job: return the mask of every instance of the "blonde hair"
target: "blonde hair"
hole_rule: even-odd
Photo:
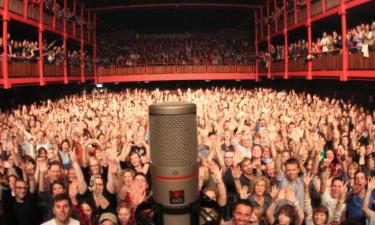
[[[259,182],[264,181],[265,183],[265,193],[268,193],[270,190],[270,183],[268,179],[264,176],[256,176],[251,186],[250,187],[250,192],[254,194],[255,192],[255,187]]]

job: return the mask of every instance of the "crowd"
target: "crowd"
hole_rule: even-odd
[[[310,60],[323,54],[341,54],[342,50],[342,37],[336,30],[331,33],[323,32],[322,36],[317,38],[316,40],[312,42],[312,47],[311,54],[309,54],[307,41],[304,39],[302,39],[290,44],[288,48],[288,55],[290,59],[302,58],[306,60]],[[369,57],[369,51],[375,49],[374,41],[375,37],[375,20],[371,24],[367,24],[363,23],[352,28],[348,30],[346,37],[347,39],[347,47],[350,53],[354,53],[359,52],[363,53],[364,57]],[[284,45],[271,45],[271,55],[265,52],[261,52],[259,59],[262,62],[267,62],[270,57],[272,61],[284,60],[285,56],[285,50]]]
[[[40,53],[38,41],[31,41],[26,39],[20,40],[16,40],[12,38],[10,34],[8,34],[8,50],[7,48],[8,58],[9,62],[38,62]],[[49,43],[47,40],[43,40],[43,60],[45,64],[62,65],[64,60],[64,45],[59,44],[56,40]],[[67,50],[67,62],[69,66],[80,66],[81,58],[80,51],[76,50]],[[93,59],[89,53],[86,50],[84,53],[84,62],[86,68],[93,68]],[[0,55],[2,55],[4,51],[3,42],[0,36]]]
[[[168,65],[210,64],[214,65],[219,64],[248,64],[255,59],[253,47],[245,37],[240,37],[233,35],[218,33],[213,34],[205,33],[196,33],[192,34],[187,33],[183,34],[146,35],[138,34],[131,38],[114,41],[107,41],[101,40],[98,45],[98,65],[106,66],[113,65],[125,66],[150,65]]]
[[[199,188],[205,197],[217,202],[221,207],[223,218],[222,224],[305,225],[351,224],[374,225],[375,173],[374,123],[375,112],[340,99],[324,98],[309,94],[260,88],[255,89],[213,88],[208,89],[164,90],[126,89],[121,92],[87,93],[65,97],[54,101],[49,100],[37,105],[24,105],[0,113],[0,186],[2,214],[0,218],[2,225],[69,224],[96,225],[135,224],[134,211],[139,205],[152,197],[149,169],[152,151],[148,144],[148,106],[154,103],[172,101],[185,101],[197,104],[197,111],[199,170]],[[214,218],[218,215],[208,209],[203,209],[209,217]]]

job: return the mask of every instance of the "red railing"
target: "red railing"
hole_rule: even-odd
[[[285,71],[285,62],[283,61],[273,61],[271,64],[271,71],[274,72],[281,72]]]
[[[322,11],[322,5],[321,1],[313,1],[311,4],[311,16],[314,16],[320,14]]]
[[[23,1],[17,0],[9,0],[9,11],[13,12],[20,15],[23,15]]]
[[[53,65],[45,64],[43,65],[44,75],[46,77],[59,77],[64,75],[64,70],[63,65]]]
[[[300,58],[302,57],[294,59],[289,59],[288,67],[288,71],[307,71],[308,67],[307,69],[307,62],[305,58]]]
[[[362,53],[353,53],[348,55],[348,64],[349,70],[375,70],[375,51],[370,51],[369,53],[369,57],[364,57]]]
[[[97,73],[100,76],[110,76],[133,75],[156,74],[183,74],[206,73],[255,73],[255,64],[251,65],[208,65],[202,64],[200,65],[149,65],[145,66],[123,67],[117,67],[113,66],[109,67],[99,67]]]
[[[314,59],[312,59],[312,70],[315,71],[326,71],[342,70],[342,55],[340,54],[329,55],[319,54],[320,55],[316,55]]]
[[[17,62],[12,62],[8,64],[8,68],[9,78],[26,77],[38,77],[39,75],[39,70],[38,65],[37,63]]]
[[[340,5],[340,0],[325,0],[326,2],[326,9],[331,9],[339,5]]]

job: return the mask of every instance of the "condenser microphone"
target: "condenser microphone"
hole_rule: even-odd
[[[150,169],[152,184],[153,200],[161,205],[163,213],[162,219],[164,225],[187,225],[196,224],[192,219],[190,211],[192,203],[196,202],[199,196],[198,181],[198,164],[197,141],[197,131],[196,108],[196,104],[177,102],[171,102],[169,103],[162,103],[149,106],[150,141],[151,157],[151,164]]]

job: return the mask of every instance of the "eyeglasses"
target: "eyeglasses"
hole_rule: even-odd
[[[14,188],[19,189],[26,190],[27,188],[28,187],[21,186],[17,186]]]

